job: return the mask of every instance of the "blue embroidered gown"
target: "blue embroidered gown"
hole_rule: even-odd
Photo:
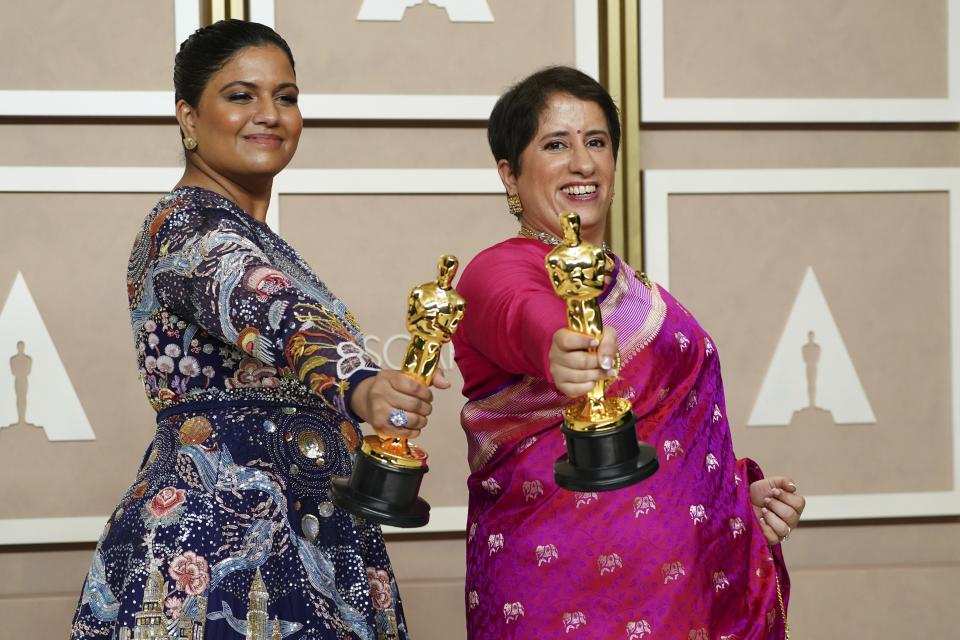
[[[355,385],[378,370],[363,348],[363,337],[352,315],[285,241],[225,198],[204,189],[187,187],[166,195],[148,215],[134,243],[128,270],[128,292],[134,341],[145,391],[158,414],[156,433],[134,482],[104,527],[72,625],[72,638],[157,638],[262,639],[407,638],[397,589],[379,527],[341,511],[329,501],[330,475],[348,475],[362,436],[348,405]]]

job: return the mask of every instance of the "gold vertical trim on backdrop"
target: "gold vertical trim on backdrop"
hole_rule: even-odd
[[[604,84],[618,105],[623,105],[621,85],[622,74],[620,18],[620,3],[615,0],[601,3],[600,27],[601,37],[600,81]],[[624,209],[624,200],[627,190],[624,180],[624,167],[623,158],[619,158],[615,178],[615,189],[617,193],[611,204],[607,229],[608,241],[614,252],[625,258],[626,236]]]
[[[202,4],[202,21],[205,26],[224,19],[233,19],[248,20],[249,9],[247,0],[201,0]]]
[[[639,3],[635,0],[608,0],[601,3],[601,27],[602,33],[601,80],[613,96],[621,110],[621,144],[616,177],[616,197],[611,208],[609,224],[609,241],[614,251],[637,269],[642,269],[642,200],[639,152],[640,110],[639,65]]]

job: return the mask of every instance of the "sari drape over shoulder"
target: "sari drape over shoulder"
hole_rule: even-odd
[[[553,333],[565,325],[564,304],[551,291],[542,260],[551,247],[518,237],[483,251],[466,269],[457,287],[471,308],[454,342],[469,401],[460,415],[468,441],[470,467],[466,599],[468,636],[473,639],[566,637],[567,633],[591,638],[782,639],[789,582],[779,547],[769,549],[750,504],[749,484],[763,476],[754,462],[734,457],[716,348],[691,314],[662,288],[650,283],[617,258],[614,276],[600,301],[604,324],[616,328],[623,367],[609,393],[630,399],[636,416],[638,437],[657,447],[661,468],[654,476],[632,487],[601,493],[567,492],[553,482],[553,462],[565,452],[560,427],[562,408],[571,401],[553,387],[547,359]]]

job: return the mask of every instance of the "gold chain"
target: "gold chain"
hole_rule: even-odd
[[[776,571],[776,568],[774,568],[778,600],[781,614],[783,619],[785,631],[785,640],[790,640],[789,626],[787,622],[786,612],[782,595],[779,577]]]

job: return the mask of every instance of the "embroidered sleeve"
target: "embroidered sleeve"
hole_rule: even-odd
[[[267,364],[285,370],[286,375],[295,375],[328,404],[349,416],[349,396],[359,381],[377,372],[377,367],[339,316],[325,304],[307,293],[294,277],[273,265],[246,228],[223,211],[209,209],[200,213],[175,213],[151,225],[154,283],[158,299],[222,340],[236,345],[244,352]]]

